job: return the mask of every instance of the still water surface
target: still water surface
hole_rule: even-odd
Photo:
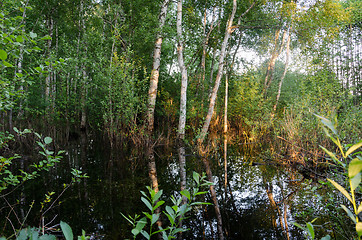
[[[89,177],[69,189],[61,196],[60,200],[45,217],[45,223],[51,226],[62,221],[69,223],[77,234],[83,229],[95,239],[122,239],[131,238],[130,232],[131,228],[127,221],[122,217],[121,212],[126,215],[142,214],[146,209],[140,199],[140,190],[146,191],[145,186],[150,184],[148,173],[147,161],[144,155],[144,149],[131,149],[125,148],[111,149],[100,140],[96,140],[84,135],[79,138],[68,143],[66,147],[67,152],[61,163],[49,175],[43,177],[44,182],[31,184],[26,190],[26,200],[36,200],[40,203],[44,196],[44,189],[52,189],[58,194],[62,189],[62,184],[72,181],[69,175],[70,168],[77,168],[86,173]],[[237,146],[229,146],[227,158],[227,183],[225,188],[225,174],[223,145],[219,150],[215,150],[209,157],[213,170],[218,199],[222,214],[225,231],[229,239],[304,239],[302,232],[291,223],[296,222],[302,223],[311,220],[306,217],[306,212],[317,209],[319,202],[314,200],[313,194],[302,181],[302,176],[292,169],[285,166],[277,166],[256,157],[252,151],[246,151]],[[155,147],[155,155],[159,185],[164,191],[164,201],[178,190],[180,185],[179,170],[179,160],[176,148]],[[212,206],[203,207],[194,210],[184,224],[191,230],[184,234],[184,239],[217,239],[217,231],[215,214]],[[192,170],[200,173],[204,171],[202,162],[190,149],[186,149],[186,168],[188,184],[192,183]],[[210,196],[206,195],[204,201],[211,201]],[[40,216],[31,216],[35,219]]]

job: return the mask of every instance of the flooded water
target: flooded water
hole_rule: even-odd
[[[71,168],[80,169],[90,177],[68,188],[59,199],[44,216],[44,223],[46,229],[50,229],[61,221],[67,222],[73,229],[75,233],[80,234],[82,229],[94,239],[121,239],[132,238],[131,227],[121,214],[129,215],[140,214],[147,209],[140,199],[140,190],[145,191],[150,184],[147,161],[144,154],[146,149],[111,149],[98,140],[83,135],[79,139],[69,142],[66,148],[67,152],[62,161],[54,170],[42,176],[42,181],[35,181],[18,190],[22,197],[21,212],[26,212],[30,209],[29,204],[35,199],[35,204],[29,214],[27,221],[34,226],[40,226],[40,217],[37,213],[41,207],[40,202],[44,201],[45,190],[56,192],[52,195],[53,201],[63,189],[63,184],[72,181],[69,173]],[[223,146],[218,150],[214,151],[208,158],[212,167],[217,195],[221,211],[225,234],[228,239],[304,239],[302,232],[291,223],[295,222],[304,223],[313,219],[312,211],[318,209],[323,203],[314,197],[315,192],[311,191],[312,183],[305,184],[303,177],[294,170],[285,166],[278,166],[259,158],[247,151],[241,150],[239,146],[228,146],[228,155],[224,154]],[[177,148],[155,147],[155,157],[159,186],[164,192],[163,200],[169,202],[169,197],[180,189],[180,177],[178,153]],[[184,223],[190,230],[183,235],[184,239],[217,239],[217,224],[213,205],[196,208]],[[186,167],[187,185],[192,184],[192,171],[201,173],[205,171],[201,160],[190,148],[186,148]],[[210,196],[206,194],[203,200],[211,202]],[[318,234],[322,236],[326,234],[321,227]],[[45,205],[49,207],[50,203]]]

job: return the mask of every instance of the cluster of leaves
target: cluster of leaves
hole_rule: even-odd
[[[185,219],[187,213],[191,211],[194,206],[205,204],[210,204],[205,202],[196,202],[195,200],[197,196],[208,193],[204,191],[200,191],[200,187],[211,186],[213,183],[206,181],[206,177],[204,173],[201,177],[197,172],[193,172],[193,179],[196,185],[190,191],[186,189],[180,191],[180,196],[178,197],[171,196],[172,206],[165,206],[165,211],[159,212],[158,210],[166,201],[160,200],[164,191],[161,190],[157,192],[150,187],[147,187],[148,193],[141,191],[143,197],[141,197],[142,202],[146,205],[148,212],[142,212],[145,216],[140,219],[140,215],[136,215],[133,217],[129,216],[127,217],[122,214],[125,219],[133,226],[132,232],[134,239],[140,234],[147,239],[151,239],[152,236],[158,234],[162,234],[162,238],[165,240],[173,239],[180,233],[187,231],[187,229],[180,227],[180,223]],[[166,216],[169,221],[166,227],[158,226],[158,229],[155,229],[155,225],[160,218],[162,213]],[[145,228],[148,224],[148,230]]]
[[[332,164],[343,169],[346,181],[346,187],[344,187],[332,179],[326,179],[351,203],[353,211],[343,204],[340,205],[343,210],[347,213],[347,215],[352,221],[355,226],[355,230],[359,239],[361,239],[362,233],[362,223],[359,219],[358,215],[362,212],[362,202],[358,202],[356,198],[356,192],[361,192],[360,184],[361,186],[362,168],[362,161],[361,152],[355,152],[362,147],[362,141],[352,145],[346,145],[349,147],[345,152],[344,147],[338,136],[337,125],[336,118],[334,122],[324,117],[315,114],[315,116],[319,118],[323,124],[323,129],[326,134],[334,143],[338,148],[341,156],[339,157],[334,153],[321,146],[321,147],[329,156]],[[313,224],[312,224],[316,219],[312,220],[314,221],[308,222],[305,227],[295,223],[294,224],[298,227],[304,230],[304,231],[310,239],[315,239],[315,234]],[[330,239],[330,235],[321,238],[325,240]]]
[[[36,240],[55,240],[58,238],[54,235],[41,233],[41,230],[33,227],[29,227],[23,229],[19,231],[15,237],[16,240],[29,240],[27,239]],[[66,223],[61,221],[60,224],[61,230],[65,239],[68,240],[74,240],[72,228]],[[85,231],[83,229],[82,233],[83,234],[76,239],[80,240],[86,240],[91,238],[85,235]],[[7,238],[1,236],[0,240],[3,240],[12,239],[11,237]]]
[[[65,151],[58,151],[55,155],[54,151],[49,150],[49,146],[52,142],[52,138],[48,137],[43,137],[39,134],[28,129],[21,131],[14,127],[14,131],[20,136],[27,134],[33,133],[37,139],[37,145],[42,149],[38,152],[44,157],[44,159],[34,163],[30,167],[32,171],[25,171],[21,169],[16,173],[10,170],[11,165],[14,164],[14,160],[22,158],[17,154],[7,158],[0,155],[0,193],[6,189],[10,186],[15,186],[24,182],[28,180],[33,179],[37,177],[42,170],[47,171],[58,162],[60,161],[62,157],[61,155]]]

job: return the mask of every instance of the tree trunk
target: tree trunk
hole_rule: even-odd
[[[268,66],[264,83],[264,95],[266,98],[267,91],[271,84],[273,77],[274,69],[276,61],[280,54],[283,49],[284,44],[286,36],[287,31],[284,31],[281,43],[279,43],[280,29],[277,29],[275,35],[274,47],[270,61]]]
[[[171,0],[164,0],[161,9],[159,16],[159,30],[156,38],[153,57],[153,67],[151,75],[150,84],[148,95],[148,107],[147,116],[148,132],[150,136],[153,132],[154,124],[154,114],[156,101],[159,73],[161,54],[161,49],[163,38],[162,33],[162,29],[165,23],[167,12],[168,5]]]
[[[47,58],[50,62],[51,50],[52,41],[53,31],[53,20],[50,16],[50,18],[48,21],[48,32],[50,37],[51,38],[47,40],[47,54],[48,54]],[[50,96],[51,82],[51,73],[48,73],[45,80],[45,99],[48,109],[48,104]]]
[[[278,104],[281,93],[281,89],[283,82],[284,78],[285,78],[289,62],[290,50],[291,31],[291,30],[292,29],[289,29],[289,33],[286,45],[286,60],[284,70],[279,84],[278,91],[276,99],[276,102],[273,108],[273,116],[276,112],[276,109]]]
[[[81,97],[80,101],[81,107],[81,116],[80,129],[85,131],[86,127],[87,117],[86,110],[87,90],[88,75],[86,71],[86,66],[85,66],[83,61],[81,61],[81,80],[82,78],[81,85]],[[83,1],[81,1],[80,6],[80,13],[81,21],[80,32],[85,33],[85,23],[83,11]],[[85,41],[83,35],[83,39],[81,40],[82,44],[85,48],[84,54],[87,55],[87,45]]]
[[[182,0],[179,0],[177,6],[177,31],[178,45],[177,49],[178,61],[181,74],[181,85],[180,106],[180,113],[178,131],[178,138],[183,141],[185,136],[186,114],[187,91],[187,87],[188,77],[187,70],[184,63],[183,50],[183,46],[182,25]]]
[[[211,94],[209,105],[209,109],[202,129],[198,140],[198,144],[202,144],[206,136],[210,124],[214,109],[218,90],[220,83],[222,77],[224,64],[224,60],[226,49],[227,44],[232,32],[233,32],[232,25],[236,10],[237,6],[237,4],[236,0],[233,0],[233,9],[229,19],[227,23],[225,34],[220,53],[219,61],[219,65],[218,72],[216,78],[214,87]]]
[[[216,186],[212,185],[210,187],[210,192],[211,196],[214,206],[217,223],[217,228],[219,237],[218,239],[222,240],[224,239],[223,228],[221,213],[217,198],[216,193],[215,187]],[[206,156],[202,156],[202,158],[205,168],[208,179],[208,181],[213,182],[213,176],[210,165],[209,161]]]

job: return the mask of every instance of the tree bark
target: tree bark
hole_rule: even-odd
[[[50,62],[51,49],[53,32],[53,20],[51,16],[50,15],[48,22],[48,34],[49,32],[50,39],[47,40],[47,54],[48,54],[47,58]],[[48,102],[50,97],[50,93],[51,85],[50,87],[51,81],[51,73],[48,73],[45,80],[45,100],[47,104],[47,109],[48,107]]]
[[[290,48],[291,33],[291,29],[289,27],[289,33],[286,45],[286,60],[284,69],[278,88],[278,94],[277,92],[276,102],[273,108],[273,114],[275,114],[276,110],[279,100],[281,93],[281,89],[283,82],[284,79],[286,75],[287,69],[289,64]]]
[[[233,30],[232,25],[236,10],[237,6],[237,4],[236,0],[233,0],[233,9],[229,19],[228,20],[226,28],[225,34],[220,53],[219,61],[219,65],[218,72],[216,78],[214,87],[211,94],[209,105],[209,109],[202,129],[198,140],[198,144],[201,145],[203,142],[206,136],[210,124],[214,109],[218,90],[222,76],[223,73],[224,61],[226,49],[227,44]]]
[[[264,85],[264,94],[266,98],[266,95],[267,91],[271,84],[273,77],[274,69],[276,61],[280,54],[283,49],[284,44],[286,36],[287,31],[285,31],[283,32],[283,36],[281,42],[282,43],[279,43],[280,29],[277,29],[275,35],[274,47],[271,58],[269,62],[266,74]]]
[[[165,23],[167,12],[168,5],[171,0],[164,0],[161,9],[159,16],[159,29],[156,38],[153,57],[153,68],[151,74],[150,85],[148,95],[148,102],[147,121],[147,125],[148,123],[147,129],[150,136],[153,132],[154,124],[154,115],[157,93],[158,81],[159,77],[159,73],[161,54],[161,49],[163,38],[162,33],[162,29]]]
[[[180,140],[184,140],[185,136],[186,114],[187,91],[188,74],[184,63],[183,50],[183,44],[182,23],[182,0],[179,0],[177,6],[177,31],[178,45],[177,49],[178,61],[181,74],[181,84],[180,105],[180,113],[178,131],[178,137]]]

